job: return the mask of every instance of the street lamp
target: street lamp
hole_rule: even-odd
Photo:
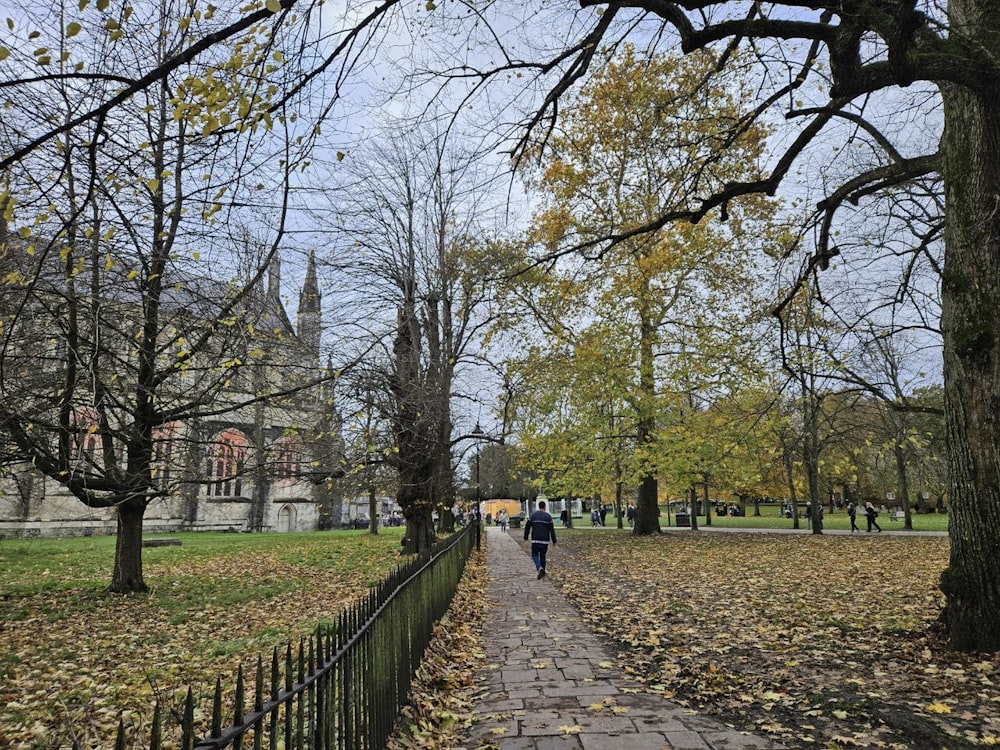
[[[476,507],[478,511],[481,494],[480,473],[481,447],[481,440],[486,437],[482,430],[478,420],[471,436],[476,440],[475,471],[476,497]]]
[[[480,424],[477,419],[475,427],[471,435],[476,440],[475,471],[475,482],[476,486],[475,507],[474,519],[476,524],[476,545],[477,551],[480,547],[481,522],[480,499],[481,495],[480,474],[481,440],[486,437],[481,428]]]

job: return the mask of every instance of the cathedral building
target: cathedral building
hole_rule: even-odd
[[[144,534],[186,530],[286,532],[334,527],[341,523],[342,509],[338,486],[343,450],[329,364],[321,365],[321,301],[314,255],[310,255],[293,325],[280,298],[280,268],[276,259],[268,268],[268,278],[233,295],[231,285],[190,277],[165,296],[158,365],[165,374],[156,406],[165,417],[153,430],[153,488],[143,519]],[[70,405],[70,438],[51,450],[71,453],[64,482],[37,467],[38,458],[26,455],[0,420],[0,538],[85,535],[116,533],[115,507],[89,507],[69,487],[85,475],[95,484],[111,475],[112,466],[125,465],[128,423],[110,424],[106,412],[82,402]],[[51,413],[61,381],[33,375],[57,370],[44,362],[66,363],[66,342],[61,332],[39,330],[54,326],[55,311],[66,292],[46,298],[34,289],[32,300],[41,310],[30,321],[25,312],[30,306],[14,295],[15,276],[9,272],[0,279],[0,333],[6,350],[2,355],[4,398],[17,400],[16,388],[24,387],[23,403],[31,399],[40,416]],[[103,302],[102,332],[117,315],[123,332],[136,330],[126,325],[140,301],[124,295]],[[223,343],[200,348],[197,356],[187,356],[185,346],[211,326],[199,322],[211,312],[214,327],[230,326]],[[129,338],[123,334],[115,344],[92,348],[102,360],[127,345]],[[96,327],[82,326],[80,336],[97,339]],[[177,367],[164,366],[165,352],[176,359]],[[229,294],[235,301],[229,307],[218,302]],[[218,315],[219,309],[232,312],[230,320]],[[17,414],[23,425],[26,405]],[[26,377],[12,377],[21,367]]]

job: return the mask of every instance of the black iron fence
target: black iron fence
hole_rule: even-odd
[[[410,684],[437,621],[444,615],[453,597],[472,549],[478,545],[480,529],[475,523],[402,566],[370,591],[367,597],[342,611],[333,626],[321,627],[294,649],[289,643],[282,654],[275,648],[268,666],[259,657],[253,677],[245,677],[241,666],[230,689],[217,679],[209,725],[196,722],[196,702],[190,687],[182,710],[163,718],[160,705],[156,706],[145,744],[151,750],[178,747],[182,750],[212,750],[225,747],[277,750],[377,750],[384,747],[407,698]],[[119,725],[115,750],[126,750],[136,727]]]

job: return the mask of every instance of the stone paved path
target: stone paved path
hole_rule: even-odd
[[[481,689],[470,747],[489,744],[502,750],[770,750],[782,747],[766,739],[740,733],[714,720],[695,715],[657,695],[642,691],[639,686],[625,679],[599,638],[586,627],[568,601],[549,580],[537,580],[530,558],[514,539],[494,527],[488,527],[487,566],[490,575],[489,596],[492,604],[485,626],[485,661],[477,676]],[[550,568],[559,568],[559,547],[550,556]]]

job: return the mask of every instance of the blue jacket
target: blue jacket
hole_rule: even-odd
[[[532,542],[546,544],[550,541],[556,544],[556,538],[555,529],[552,516],[548,512],[539,509],[532,512],[525,526],[524,535],[524,539],[529,539],[529,534]]]

